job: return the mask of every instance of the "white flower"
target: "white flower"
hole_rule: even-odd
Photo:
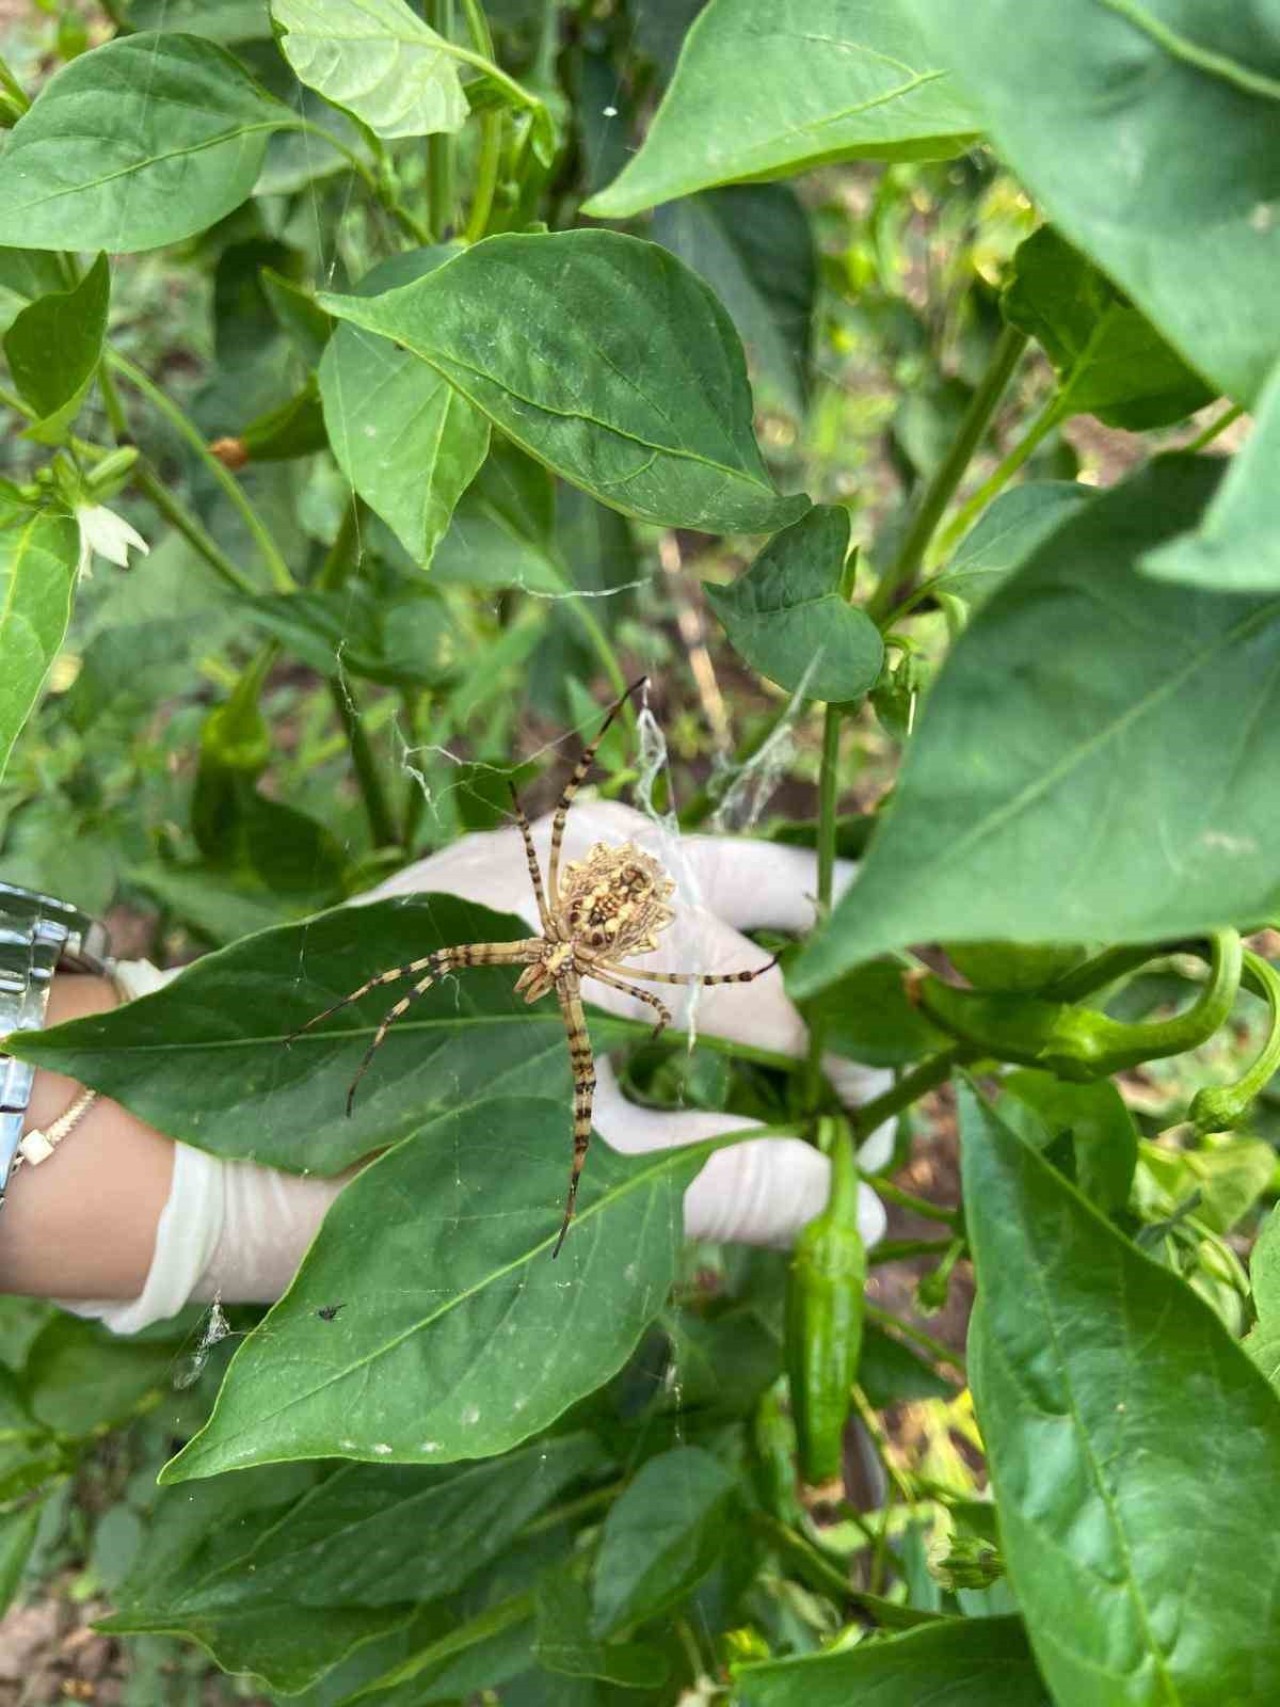
[[[130,547],[148,553],[149,547],[144,539],[123,517],[104,505],[83,505],[76,511],[80,537],[78,572],[79,578],[86,578],[91,572],[91,559],[94,552],[121,567],[127,567]]]

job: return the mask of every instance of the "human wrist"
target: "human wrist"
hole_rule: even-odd
[[[51,983],[45,1025],[49,1027],[110,1010],[119,1005],[121,998],[112,981],[106,976],[59,972]],[[73,1078],[51,1069],[41,1068],[36,1071],[24,1126],[25,1131],[46,1126],[64,1112],[82,1088]]]

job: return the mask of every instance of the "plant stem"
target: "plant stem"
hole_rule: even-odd
[[[375,849],[399,845],[393,816],[388,803],[379,770],[350,687],[342,680],[331,678],[329,684],[330,694],[346,738]]]
[[[1233,404],[1212,422],[1193,440],[1181,449],[1181,454],[1195,454],[1202,450],[1245,413],[1243,405]]]
[[[833,896],[838,790],[838,768],[842,707],[828,702],[825,709],[819,784],[819,815],[817,845],[818,864],[815,929],[821,927],[830,914]],[[823,1079],[821,1064],[827,1026],[824,1015],[815,1013],[810,1022],[807,1086],[809,1106],[815,1110],[821,1098]]]
[[[137,389],[193,450],[239,513],[255,542],[276,588],[282,591],[295,591],[297,584],[267,527],[238,482],[210,450],[194,423],[144,372],[120,352],[108,349],[103,360]]]
[[[358,545],[360,501],[353,493],[343,512],[337,532],[316,575],[314,584],[316,591],[335,591],[343,585],[353,565],[351,559]]]
[[[221,579],[238,593],[251,598],[257,596],[260,591],[222,550],[192,512],[172,494],[154,470],[144,461],[140,461],[132,472],[135,482],[156,508],[201,556]]]
[[[1031,456],[1043,440],[1066,416],[1068,405],[1064,394],[1056,391],[1047,401],[1025,434],[978,489],[959,509],[939,538],[938,553],[943,557],[958,543],[987,505]]]
[[[480,120],[480,139],[470,206],[464,234],[467,242],[476,242],[484,236],[488,228],[499,177],[503,142],[504,116],[500,108],[482,112]],[[490,29],[479,0],[461,0],[473,48],[487,59],[493,59],[493,46]]]
[[[959,1211],[942,1206],[904,1190],[881,1176],[875,1180],[874,1188],[877,1194],[886,1200],[895,1204],[922,1218],[946,1224],[954,1229],[959,1223],[960,1218]]]
[[[975,1052],[960,1045],[953,1045],[928,1058],[904,1076],[888,1090],[853,1112],[850,1118],[856,1140],[862,1140],[883,1123],[896,1115],[947,1079],[955,1066],[975,1057]]]
[[[947,454],[930,479],[895,558],[886,571],[867,609],[883,626],[891,613],[896,595],[917,573],[938,523],[983,436],[1028,341],[1027,333],[1006,325],[997,340],[988,365]]]
[[[873,1266],[903,1260],[923,1255],[940,1255],[952,1249],[954,1241],[947,1238],[934,1239],[910,1239],[882,1240],[868,1251],[868,1263]]]
[[[910,1339],[938,1361],[948,1363],[963,1373],[965,1368],[963,1354],[957,1352],[918,1327],[869,1302],[865,1305],[867,1318],[879,1327],[896,1330],[905,1338]]]
[[[430,241],[430,234],[425,226],[398,201],[388,184],[382,181],[355,149],[320,125],[308,120],[298,120],[296,127],[299,131],[315,136],[341,153],[374,200],[392,216],[415,245],[422,245]]]
[[[449,132],[436,132],[426,137],[426,170],[429,228],[435,241],[444,241],[452,235],[455,222],[455,139]],[[451,37],[453,25],[453,0],[425,0],[424,12],[427,24],[447,43]]]

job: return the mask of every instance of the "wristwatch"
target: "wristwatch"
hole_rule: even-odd
[[[109,941],[105,927],[68,903],[0,881],[0,1039],[16,1031],[43,1028],[53,975],[58,968],[94,974],[110,971]],[[4,1198],[32,1091],[35,1067],[0,1052],[0,1205]]]

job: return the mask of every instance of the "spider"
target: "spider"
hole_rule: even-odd
[[[575,1088],[572,1131],[573,1157],[564,1214],[552,1257],[558,1256],[573,1219],[579,1183],[590,1143],[595,1076],[594,1059],[581,997],[581,981],[587,977],[636,997],[657,1012],[654,1038],[672,1021],[671,1013],[655,994],[637,987],[628,977],[677,986],[752,982],[776,965],[776,957],[757,969],[719,974],[643,971],[622,964],[629,957],[650,952],[675,916],[668,902],[676,887],[656,858],[632,844],[594,844],[583,859],[559,866],[567,814],[606,733],[629,698],[648,681],[642,677],[612,706],[594,740],[584,749],[563,790],[555,809],[545,889],[528,821],[512,785],[513,809],[523,840],[543,934],[522,940],[447,947],[378,975],[307,1022],[304,1032],[378,987],[423,973],[411,990],[388,1010],[366,1049],[349,1088],[346,1107],[350,1116],[356,1089],[392,1024],[443,975],[478,965],[522,966],[515,988],[530,1005],[554,989],[564,1021]]]

